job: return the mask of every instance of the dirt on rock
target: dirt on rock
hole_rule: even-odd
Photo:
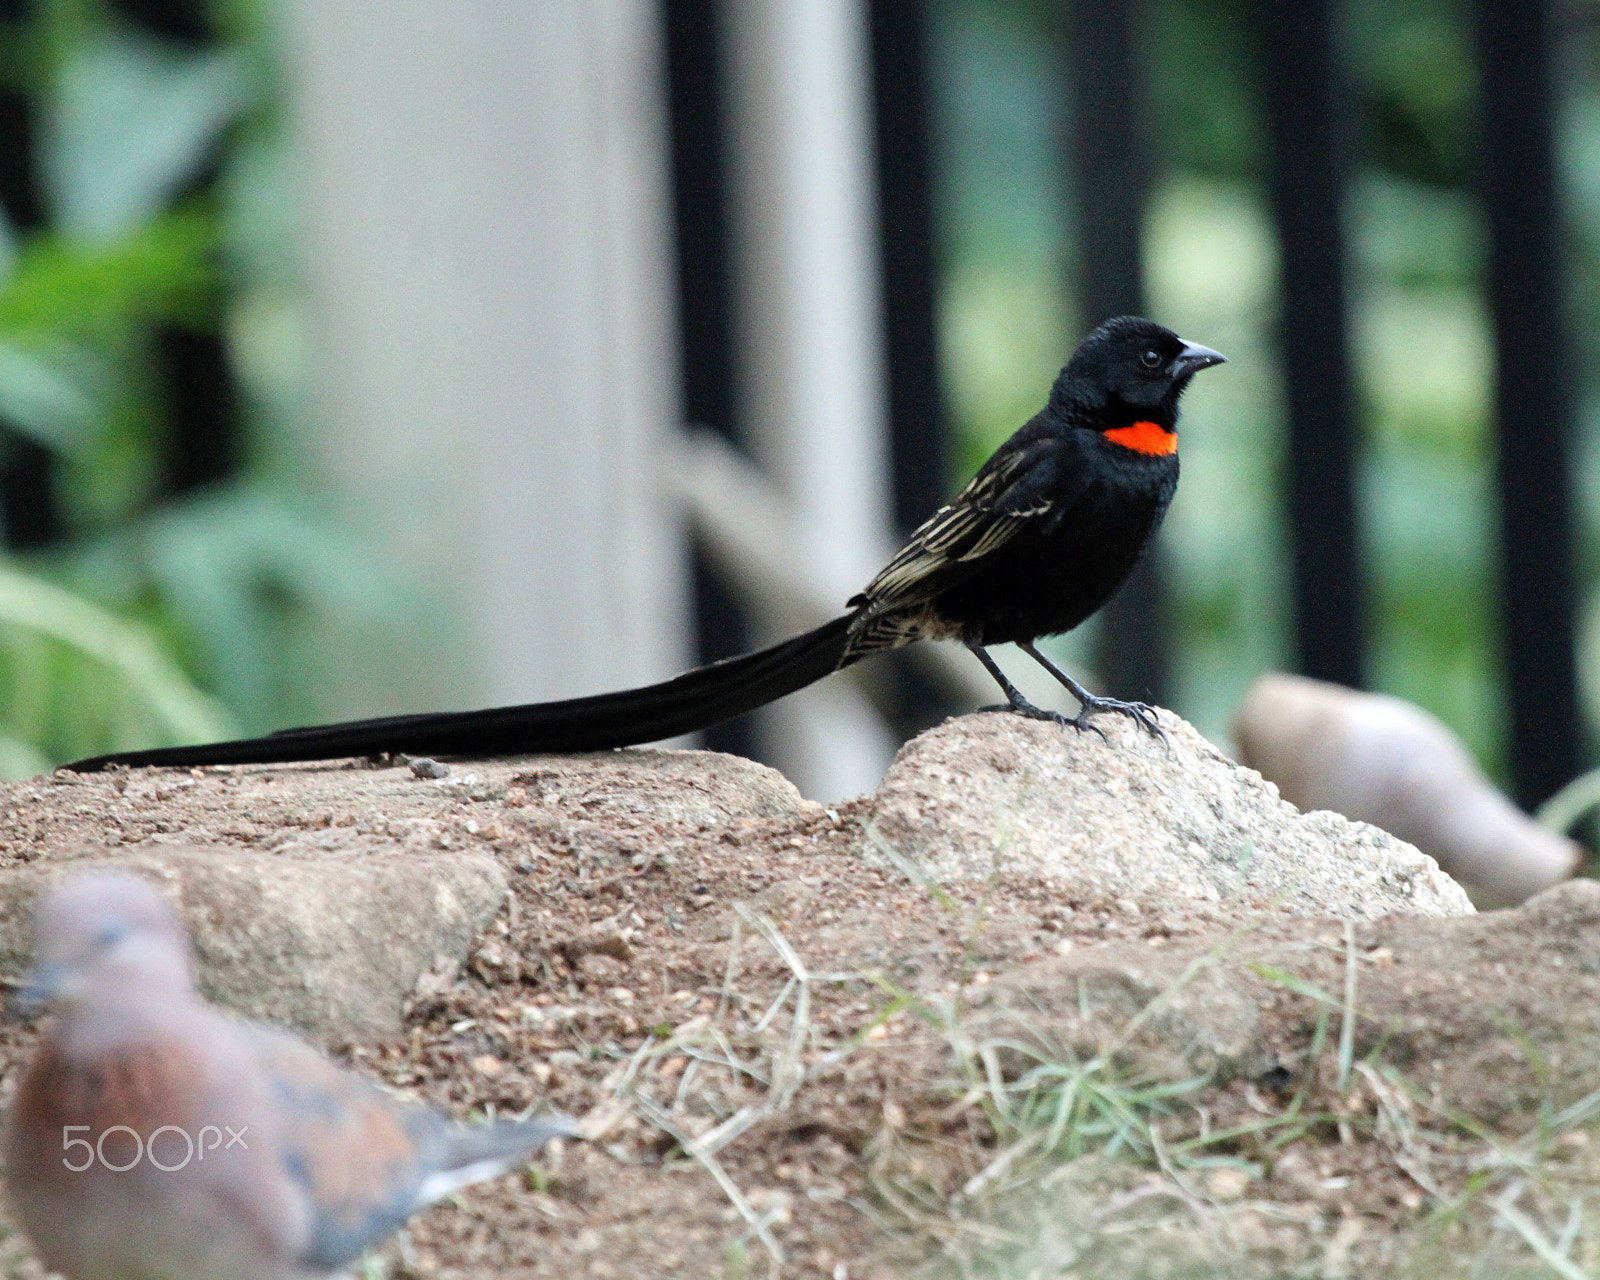
[[[711,753],[639,751],[453,764],[436,780],[395,762],[62,775],[0,786],[0,872],[37,878],[80,857],[128,854],[347,863],[375,857],[491,859],[508,887],[494,918],[459,959],[441,953],[408,987],[394,1033],[323,1034],[323,1043],[359,1071],[459,1116],[554,1109],[585,1117],[591,1142],[564,1144],[531,1172],[474,1188],[419,1217],[374,1259],[369,1273],[408,1277],[892,1277],[972,1270],[995,1276],[1400,1275],[1444,1205],[1488,1204],[1443,1221],[1428,1248],[1508,1247],[1512,1261],[1539,1256],[1506,1222],[1519,1213],[1581,1265],[1600,1240],[1586,1225],[1560,1237],[1564,1201],[1505,1155],[1535,1130],[1571,1186],[1600,1169],[1583,1108],[1592,1018],[1566,1040],[1561,1009],[1600,980],[1600,906],[1583,894],[1484,917],[1393,916],[1352,926],[1203,896],[1152,901],[1090,885],[1075,892],[1013,860],[972,877],[929,875],[925,860],[884,856],[878,797],[827,807],[804,800],[773,770]],[[1415,1067],[1455,1055],[1475,1076],[1481,1104],[1507,1062],[1515,1104],[1476,1118]],[[1383,865],[1413,868],[1396,893],[1447,892],[1425,858],[1382,837]],[[1123,747],[1058,733],[1060,777],[1110,768],[1094,753]],[[12,1088],[36,1028],[12,1022],[0,1040],[0,1100]],[[24,1240],[0,1241],[0,1275],[39,1277]],[[1039,726],[1016,723],[1011,751],[1056,750]],[[973,771],[955,769],[939,785],[964,795]],[[1408,1049],[1389,1060],[1396,1016]]]

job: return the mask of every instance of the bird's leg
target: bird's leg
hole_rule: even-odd
[[[971,640],[965,640],[966,646],[980,661],[999,684],[1008,700],[1007,704],[982,707],[981,711],[1012,711],[1030,718],[1054,722],[1064,727],[1071,726],[1080,729],[1088,728],[1104,737],[1103,731],[1089,722],[1071,720],[1059,713],[1038,707],[1027,700],[1011,682],[982,646]]]
[[[1136,701],[1130,702],[1096,696],[1092,694],[1053,663],[1030,642],[1018,642],[1018,647],[1050,672],[1082,705],[1078,716],[1070,722],[1079,728],[1092,727],[1086,717],[1106,711],[1115,711],[1127,715],[1145,729],[1170,746],[1170,741],[1156,719],[1155,712],[1148,704]]]

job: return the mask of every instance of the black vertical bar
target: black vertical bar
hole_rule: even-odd
[[[63,527],[55,489],[57,467],[53,455],[42,443],[0,422],[0,538],[10,550],[23,551],[45,547],[62,537]],[[19,88],[0,87],[0,208],[11,228],[24,233],[38,229],[45,220],[35,162],[37,116],[32,101]],[[0,18],[22,20],[28,16],[11,4],[0,10]]]
[[[44,224],[45,218],[35,158],[35,144],[37,140],[37,118],[32,102],[22,90],[12,87],[0,87],[0,207],[12,229],[25,232],[35,230]]]
[[[688,422],[708,427],[736,443],[730,312],[731,301],[722,102],[722,77],[716,0],[666,0],[665,6],[676,239],[678,311],[683,409]]]
[[[225,480],[237,470],[242,454],[232,372],[221,333],[164,325],[157,329],[154,346],[168,427],[164,461],[164,489],[174,496]],[[111,7],[123,18],[164,41],[204,46],[215,43],[217,35],[206,0],[112,0]],[[220,146],[189,182],[189,191],[202,190],[215,183],[220,167]]]
[[[927,0],[872,0],[869,9],[873,74],[880,250],[894,509],[897,526],[907,531],[927,517],[949,496],[946,426],[937,336],[937,287],[927,79]]]
[[[726,200],[722,78],[717,0],[664,0],[676,248],[679,349],[684,413],[688,422],[707,427],[737,444],[731,315],[730,260]],[[746,613],[697,547],[692,572],[697,661],[710,662],[748,650],[751,637]],[[748,756],[757,754],[757,723],[747,715],[703,732],[702,741],[710,749]]]
[[[53,454],[33,438],[7,427],[0,441],[0,536],[9,550],[20,552],[41,549],[58,541],[63,533],[58,504],[54,491],[56,468]]]
[[[1571,499],[1569,454],[1573,415],[1569,355],[1560,276],[1562,261],[1553,124],[1550,6],[1542,0],[1480,0],[1477,14],[1481,93],[1481,185],[1489,229],[1488,295],[1496,342],[1496,388],[1503,648],[1510,698],[1510,769],[1516,796],[1526,806],[1542,801],[1578,771],[1581,751],[1575,659]]]
[[[1142,8],[1140,0],[1066,0],[1065,11],[1069,74],[1072,162],[1075,178],[1078,231],[1078,291],[1085,320],[1091,326],[1113,316],[1145,312],[1141,242],[1149,178],[1149,154],[1145,134],[1146,85],[1141,42]],[[1108,693],[1157,701],[1168,697],[1167,588],[1157,543],[1102,613],[1097,666]]]
[[[928,0],[871,0],[868,9],[872,71],[879,250],[893,514],[898,529],[905,533],[928,517],[950,496],[948,432],[937,331],[937,265],[928,80]],[[959,704],[901,653],[884,664],[895,731],[908,738],[959,709]]]
[[[1292,556],[1294,629],[1298,666],[1304,674],[1357,687],[1364,683],[1364,611],[1362,561],[1355,491],[1357,438],[1348,347],[1343,208],[1345,198],[1350,114],[1339,66],[1332,0],[1261,0],[1258,7],[1273,161],[1271,186],[1280,246],[1282,297],[1278,333],[1288,401],[1288,511]]]
[[[201,332],[165,325],[156,333],[156,350],[162,370],[169,429],[165,465],[167,491],[175,495],[224,480],[235,472],[241,455],[232,376],[224,342],[217,332]]]

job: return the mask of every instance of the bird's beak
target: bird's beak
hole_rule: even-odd
[[[1200,370],[1227,362],[1227,357],[1212,349],[1194,343],[1186,342],[1173,364],[1173,377],[1184,377]]]

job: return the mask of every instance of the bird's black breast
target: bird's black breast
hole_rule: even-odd
[[[1129,575],[1156,532],[1175,491],[1178,478],[1178,456],[1149,457],[1085,432],[1068,469],[1077,478],[1064,488],[1058,508],[993,552],[982,572],[953,585],[930,602],[933,612],[962,628],[966,637],[984,645],[1029,640],[1073,629],[1104,604]]]

